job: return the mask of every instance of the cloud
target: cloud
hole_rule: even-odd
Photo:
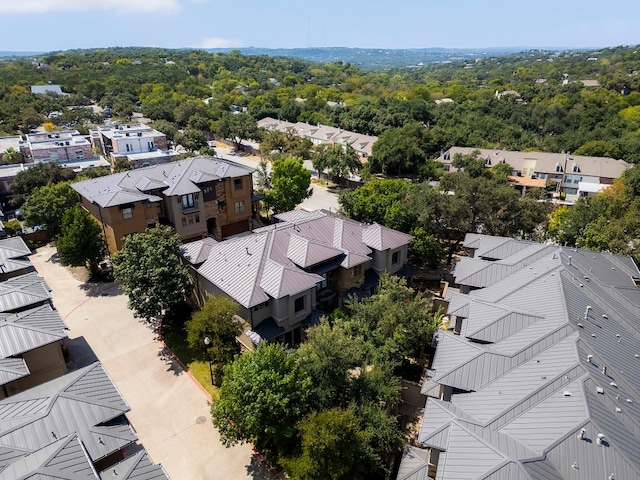
[[[87,0],[0,0],[0,13],[5,14],[32,14],[58,12],[83,12],[100,10],[105,11],[112,11],[117,13],[138,12],[165,12],[176,11],[180,9],[180,4],[179,0],[147,0],[127,2],[120,0],[101,0],[96,2]]]
[[[199,46],[199,48],[207,49],[218,48],[227,48],[236,47],[240,45],[240,41],[233,39],[229,39],[212,37],[208,37],[203,40]]]

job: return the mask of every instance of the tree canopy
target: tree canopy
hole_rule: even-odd
[[[26,224],[30,226],[42,225],[51,237],[55,238],[60,234],[64,216],[68,210],[79,204],[79,200],[78,193],[70,187],[69,182],[60,182],[35,188],[28,197],[22,208]]]
[[[273,161],[270,177],[270,189],[265,191],[265,203],[276,213],[284,212],[292,210],[305,199],[310,197],[314,191],[310,188],[311,178],[311,173],[304,167],[302,159],[297,158],[288,157],[277,159]]]
[[[62,219],[61,232],[56,242],[56,248],[61,259],[68,264],[74,266],[88,266],[93,273],[97,271],[99,262],[103,259],[106,252],[106,247],[100,226],[90,214],[78,204],[66,210]]]
[[[159,316],[163,310],[172,308],[185,301],[191,290],[190,278],[187,269],[180,261],[180,251],[181,243],[179,237],[169,226],[158,226],[143,233],[138,233],[125,237],[122,249],[113,256],[114,272],[115,278],[122,283],[123,290],[129,297],[129,306],[137,317],[148,319]]]

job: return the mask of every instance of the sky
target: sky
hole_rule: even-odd
[[[636,0],[621,0],[611,3],[600,0],[541,0],[524,2],[518,0],[325,0],[318,2],[282,0],[47,0],[0,0],[0,51],[33,51],[44,52],[77,48],[144,46],[175,48],[192,47],[196,48],[259,47],[274,48],[317,47],[406,48],[444,47],[449,48],[528,47],[537,48],[594,48],[640,44],[640,2]]]

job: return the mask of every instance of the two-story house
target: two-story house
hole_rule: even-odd
[[[423,450],[408,449],[397,479],[430,478],[443,479],[605,479],[640,478],[640,381],[640,271],[631,257],[468,233],[464,244],[471,256],[462,258],[452,271],[454,282],[446,293],[448,328],[437,333],[435,354],[421,387],[426,400],[422,424],[415,441]],[[420,470],[421,476],[410,476]]]
[[[128,160],[134,168],[145,167],[173,161],[177,155],[175,151],[169,149],[166,135],[144,124],[129,124],[121,125],[116,124],[100,126],[89,132],[92,146],[100,150],[104,156],[110,159],[112,166],[120,157]]]
[[[250,220],[259,200],[252,195],[252,169],[227,160],[211,157],[195,157],[188,159],[119,173],[72,184],[73,188],[79,193],[83,207],[100,223],[111,254],[121,248],[124,236],[142,232],[158,223],[172,225],[184,243],[211,236],[218,240],[250,230]]]
[[[342,300],[352,293],[362,296],[371,295],[377,286],[379,274],[384,271],[395,273],[406,263],[410,236],[376,224],[367,225],[324,211],[305,212],[301,209],[277,215],[281,223],[257,229],[249,235],[220,242],[208,239],[183,245],[183,256],[193,276],[199,301],[204,301],[208,295],[224,295],[237,301],[240,306],[239,314],[252,328],[248,335],[256,343],[265,340],[277,339],[291,345],[300,344],[303,328],[318,319],[321,314],[342,305]]]
[[[28,134],[22,150],[24,158],[28,162],[66,162],[91,158],[94,156],[92,152],[92,147],[90,142],[76,130],[66,130],[57,132]]]
[[[536,187],[544,188],[547,181],[554,182],[558,192],[564,192],[571,200],[575,200],[580,192],[596,191],[611,185],[615,179],[621,176],[632,165],[622,160],[605,157],[581,156],[567,153],[528,152],[482,149],[454,146],[442,154],[437,160],[442,163],[446,171],[455,171],[453,164],[456,155],[468,155],[478,152],[488,169],[505,162],[513,168],[513,174],[509,179],[514,186],[520,188]]]

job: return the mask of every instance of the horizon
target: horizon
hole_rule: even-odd
[[[240,8],[230,7],[219,0],[157,0],[124,4],[118,0],[103,0],[93,4],[84,0],[0,0],[0,9],[4,22],[0,35],[0,52],[41,52],[134,46],[174,49],[296,49],[335,48],[397,50],[427,49],[496,50],[500,49],[581,50],[640,44],[640,31],[635,28],[634,19],[640,17],[640,4],[629,0],[619,1],[614,10],[593,0],[560,3],[542,0],[530,9],[518,9],[505,0],[486,0],[480,5],[468,0],[452,0],[448,2],[405,0],[392,5],[354,0],[348,3],[329,0],[320,8],[282,0],[274,0],[268,4],[253,0],[246,0]]]

